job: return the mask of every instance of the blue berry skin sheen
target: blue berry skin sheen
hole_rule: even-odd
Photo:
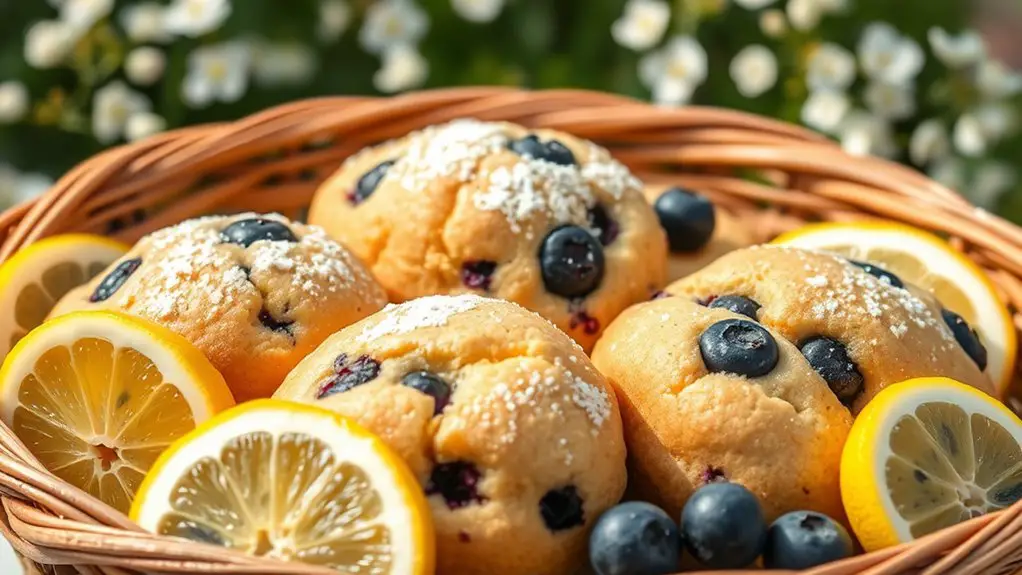
[[[712,483],[699,488],[690,498],[683,509],[681,517],[681,534],[687,550],[704,566],[711,569],[740,569],[750,566],[763,551],[766,539],[767,527],[761,507],[754,494],[744,487],[736,483]]]
[[[853,543],[848,533],[842,526],[823,514],[809,511],[794,511],[786,514],[777,519],[770,527],[767,533],[766,547],[763,554],[764,566],[769,569],[803,570],[849,557],[853,554]]]
[[[644,502],[626,502],[609,509],[599,518],[590,535],[589,548],[590,561],[595,575],[665,575],[677,572],[681,551],[681,542],[678,529],[673,520],[660,508]]]

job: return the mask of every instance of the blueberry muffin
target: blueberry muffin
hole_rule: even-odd
[[[633,496],[656,503],[676,517],[693,491],[706,483],[725,480],[740,483],[757,495],[769,520],[792,510],[812,509],[836,518],[843,518],[839,486],[839,467],[842,448],[853,418],[793,344],[749,318],[724,308],[707,308],[680,297],[668,297],[636,305],[625,311],[609,326],[593,352],[593,362],[615,389],[620,403],[628,453],[629,488]]]
[[[437,531],[439,572],[454,574],[573,574],[584,560],[587,529],[603,511],[618,501],[625,485],[625,452],[616,398],[578,345],[543,318],[513,303],[465,294],[454,296],[428,296],[392,306],[330,337],[289,375],[274,397],[326,407],[354,418],[388,442],[408,462],[428,495]]]
[[[82,309],[107,309],[120,310],[159,322],[194,343],[223,375],[238,402],[270,396],[291,369],[326,338],[342,328],[384,307],[386,294],[357,259],[318,228],[290,222],[282,216],[247,213],[228,217],[208,217],[190,220],[143,237],[131,250],[88,284],[71,291],[56,306],[51,316]]]
[[[705,197],[695,192],[679,187],[654,186],[645,188],[646,199],[650,202],[667,237],[669,254],[667,272],[668,281],[674,281],[685,277],[709,264],[725,254],[755,244],[751,230],[726,210],[720,209]]]
[[[768,327],[797,346],[842,403],[856,413],[883,387],[911,378],[943,375],[992,393],[992,384],[982,370],[986,354],[974,331],[957,315],[942,308],[932,296],[904,283],[895,276],[878,267],[854,263],[830,254],[777,246],[760,246],[732,252],[691,276],[667,286],[666,293],[714,307],[720,307],[741,313]]]
[[[514,301],[548,318],[589,350],[606,324],[629,304],[646,299],[665,282],[666,242],[651,207],[644,200],[641,184],[603,148],[560,132],[535,130],[507,123],[485,123],[467,119],[429,128],[367,150],[350,159],[317,191],[308,218],[363,258],[395,303],[430,294],[473,293]]]

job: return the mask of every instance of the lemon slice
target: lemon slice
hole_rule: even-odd
[[[945,378],[920,378],[889,386],[876,395],[857,417],[843,450],[840,473],[842,499],[852,528],[866,550],[871,551],[911,540],[982,514],[1006,507],[1022,498],[1022,421],[999,401],[970,386]]]
[[[204,356],[184,338],[154,323],[118,313],[103,311],[75,312],[49,321],[29,333],[11,351],[0,370],[0,416],[50,472],[122,511],[127,511],[134,494],[153,462],[171,443],[219,411],[234,404],[224,380]]]
[[[1003,397],[1011,384],[1017,348],[1016,334],[1011,315],[985,272],[939,237],[913,227],[887,222],[854,222],[850,223],[810,225],[781,236],[774,243],[832,252],[851,259],[875,264],[895,274],[905,281],[930,291],[948,309],[963,317],[979,334],[988,354],[988,361],[985,371],[995,385],[999,396]]]
[[[128,250],[128,246],[104,237],[84,234],[67,234],[44,239],[19,251],[0,266],[0,362],[25,334],[42,323],[56,302],[70,290],[89,281]]]
[[[242,550],[251,554],[329,567],[345,573],[404,575],[433,574],[435,541],[429,508],[420,486],[404,462],[377,437],[350,420],[326,410],[281,400],[256,400],[224,412],[181,439],[160,457],[146,478],[131,509],[131,518],[147,530]]]

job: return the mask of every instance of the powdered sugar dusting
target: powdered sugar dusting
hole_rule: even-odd
[[[588,182],[597,186],[609,194],[616,200],[621,200],[628,190],[641,190],[643,184],[625,166],[613,158],[605,148],[589,143],[589,161],[584,164],[581,169],[582,177]]]
[[[423,297],[400,304],[389,304],[379,313],[383,316],[378,322],[363,329],[356,339],[360,342],[369,342],[385,336],[407,333],[424,327],[443,327],[452,316],[472,309],[488,299],[474,295],[462,295],[452,296],[439,295]]]
[[[588,211],[595,203],[595,199],[578,169],[573,166],[564,166],[544,161],[524,159],[509,168],[502,166],[490,172],[487,189],[475,195],[473,201],[476,208],[485,211],[499,210],[504,214],[513,232],[520,233],[522,223],[541,213],[546,214],[558,224],[588,225]]]
[[[461,181],[467,181],[475,176],[479,161],[487,155],[506,147],[508,140],[502,124],[481,122],[473,119],[459,119],[442,125],[432,126],[411,134],[407,150],[388,171],[383,179],[388,180],[397,179],[405,189],[417,192],[421,191],[438,178],[455,178]]]
[[[602,389],[583,380],[575,376],[572,387],[572,400],[576,405],[584,410],[594,426],[600,427],[610,414],[610,406],[609,399],[606,392]]]

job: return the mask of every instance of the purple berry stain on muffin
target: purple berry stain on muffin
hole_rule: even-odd
[[[373,380],[379,375],[380,363],[366,355],[359,356],[353,361],[349,361],[347,354],[340,354],[334,362],[335,374],[330,377],[322,383],[317,394],[317,399],[322,399],[338,393],[342,393]]]
[[[424,491],[428,496],[440,495],[449,509],[453,510],[462,508],[472,504],[484,503],[487,499],[478,492],[478,485],[482,474],[474,464],[464,461],[455,461],[436,465],[433,469]]]
[[[652,300],[656,300],[671,297],[673,295],[663,290],[656,290],[652,295],[650,299]]]
[[[491,285],[492,276],[495,271],[497,266],[496,262],[485,260],[471,260],[463,263],[460,275],[463,285],[472,289],[488,291]]]
[[[539,502],[540,512],[545,524],[549,530],[555,532],[569,529],[583,525],[585,520],[584,516],[583,501],[574,484],[547,491]]]
[[[132,258],[121,263],[116,267],[102,280],[93,293],[89,296],[89,301],[94,303],[106,300],[114,294],[140,266],[142,262],[142,258]]]
[[[459,530],[457,537],[458,537],[459,542],[464,543],[471,543],[471,537],[469,533],[463,530]]]
[[[600,329],[600,323],[598,319],[590,315],[583,309],[578,309],[573,312],[569,322],[570,329],[574,329],[581,328],[585,334],[590,335],[598,333]]]
[[[601,244],[605,246],[610,245],[620,235],[620,227],[616,220],[613,219],[605,207],[601,204],[598,204],[589,210],[588,215],[589,222],[591,227],[598,232],[598,238]]]
[[[722,482],[727,482],[728,480],[724,469],[709,465],[700,473],[700,479],[703,484]]]
[[[274,314],[264,307],[260,311],[258,315],[258,320],[262,326],[272,331],[289,335],[293,335],[293,328],[294,320],[280,319],[274,316]]]

